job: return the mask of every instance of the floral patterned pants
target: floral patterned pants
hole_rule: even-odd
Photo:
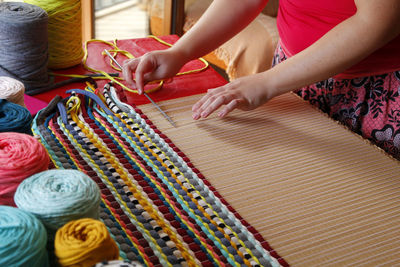
[[[384,74],[353,79],[341,79],[331,78],[294,91],[304,99],[324,112],[334,119],[340,122],[356,133],[369,140],[390,154],[400,161],[400,70],[393,72]],[[287,59],[287,58],[279,44],[276,49],[273,61],[273,66]]]

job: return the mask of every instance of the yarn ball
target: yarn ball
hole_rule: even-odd
[[[76,220],[82,218],[92,218],[99,219],[100,194],[100,190],[96,183],[85,174],[77,170],[72,170],[52,169],[35,174],[24,180],[18,187],[14,197],[14,201],[18,207],[35,215],[40,219],[45,226],[48,232],[49,238],[53,238],[57,230],[65,224],[72,220]]]
[[[139,264],[139,263],[126,260],[114,260],[112,261],[105,261],[97,263],[94,267],[141,267],[144,265]]]
[[[48,86],[52,81],[49,76],[47,67],[48,61],[48,33],[47,29],[48,23],[48,16],[46,12],[38,6],[20,2],[2,2],[0,6],[0,76],[6,76],[22,81],[27,93],[32,89]]]
[[[4,99],[0,99],[0,132],[16,132],[28,134],[31,134],[31,126],[33,118],[30,112],[27,108]]]
[[[52,69],[61,69],[75,66],[81,62],[84,55],[82,43],[82,19],[81,0],[25,0],[24,2],[43,8],[48,13],[48,33],[49,59],[48,66]]]
[[[31,136],[26,134],[11,132],[7,132],[5,133],[0,133],[0,205],[8,205],[15,206],[13,198],[18,185],[26,178],[34,174],[48,169],[49,161],[49,157],[43,145],[38,140]]]
[[[47,250],[46,251],[47,236],[46,231],[42,223],[34,216],[22,210],[12,207],[0,205],[0,266],[18,266],[41,267],[49,266]]]
[[[104,223],[98,220],[87,218],[72,221],[66,224],[57,231],[55,238],[55,254],[58,260],[59,265],[63,267],[70,266],[92,266],[101,261],[116,260],[119,258],[119,250],[117,245],[110,235]]]
[[[24,95],[25,89],[24,85],[21,81],[14,79],[10,77],[2,76],[0,76],[0,99],[5,99],[9,101],[22,106],[26,108],[26,106],[24,102]]]

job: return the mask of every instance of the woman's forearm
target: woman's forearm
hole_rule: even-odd
[[[217,48],[222,44],[227,41],[247,26],[261,11],[268,1],[269,0],[214,0],[207,10],[191,29],[181,37],[175,45],[170,49],[174,50],[187,61],[206,55]]]

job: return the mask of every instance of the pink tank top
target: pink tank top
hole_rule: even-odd
[[[316,41],[331,29],[344,20],[355,14],[356,10],[355,4],[353,0],[280,0],[277,22],[279,32],[282,46],[286,55],[291,56],[303,50]],[[377,50],[366,58],[342,73],[336,76],[343,79],[374,75],[400,70],[400,35],[378,50]]]

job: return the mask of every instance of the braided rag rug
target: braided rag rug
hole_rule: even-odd
[[[77,89],[66,91],[72,95],[66,98],[56,97],[50,102],[49,106],[38,113],[34,120],[32,130],[46,148],[56,169],[77,169],[85,173],[99,184],[102,195],[100,218],[105,223],[120,249],[120,256],[124,259],[139,261],[146,266],[275,266],[288,265],[268,244],[257,231],[248,224],[215,190],[182,152],[163,134],[156,128],[138,108],[125,104],[121,96],[111,84],[106,84],[101,94],[95,94],[90,89],[84,90]]]

